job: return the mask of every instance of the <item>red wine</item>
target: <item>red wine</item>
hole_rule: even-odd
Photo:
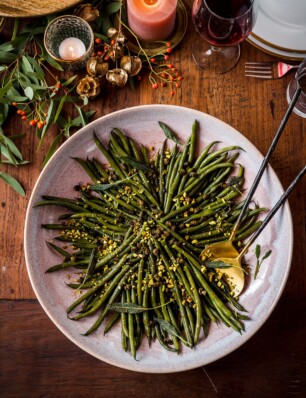
[[[252,6],[253,0],[195,0],[193,5],[192,16],[196,29],[200,35],[212,45],[217,46],[229,46],[243,41],[250,33],[255,22],[255,11]]]

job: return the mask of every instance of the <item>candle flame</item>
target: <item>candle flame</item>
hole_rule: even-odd
[[[148,5],[154,5],[160,0],[144,0],[144,3]]]

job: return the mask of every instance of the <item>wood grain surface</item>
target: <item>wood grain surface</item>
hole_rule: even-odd
[[[19,142],[24,158],[31,160],[31,165],[19,168],[3,167],[3,171],[9,172],[21,181],[28,193],[24,199],[0,181],[0,300],[0,397],[22,397],[28,395],[32,397],[180,397],[304,397],[306,377],[306,317],[305,216],[305,179],[291,195],[289,201],[291,207],[295,238],[291,271],[280,302],[270,318],[260,331],[236,352],[204,368],[173,375],[142,375],[112,367],[91,357],[75,346],[61,334],[47,317],[36,300],[27,275],[23,249],[23,237],[24,219],[28,201],[35,182],[39,175],[44,156],[56,130],[48,135],[42,148],[38,152],[34,131],[12,115],[3,128],[13,134],[22,132],[26,135]],[[289,74],[280,80],[257,80],[244,77],[244,61],[268,61],[276,59],[243,42],[241,59],[237,66],[227,74],[213,78],[204,71],[197,69],[192,59],[191,48],[196,36],[190,20],[185,38],[171,55],[171,60],[184,75],[182,90],[176,89],[174,97],[170,97],[168,89],[153,90],[145,77],[133,91],[129,86],[119,89],[109,87],[90,105],[97,110],[96,118],[120,109],[142,104],[171,104],[189,107],[208,113],[231,125],[245,135],[261,152],[265,153],[287,107],[286,88],[294,74]],[[305,146],[306,120],[293,113],[270,163],[285,188],[305,163]],[[191,14],[191,0],[185,0],[189,18]],[[9,34],[9,23],[0,35]]]
[[[288,300],[283,298],[270,318],[258,333],[243,346],[226,357],[206,366],[180,373],[157,375],[138,373],[114,367],[96,359],[81,350],[70,341],[51,323],[42,309],[35,301],[3,301],[0,305],[1,320],[0,325],[0,381],[1,397],[6,398],[28,396],[32,398],[42,397],[107,398],[224,398],[293,398],[306,396],[306,368],[305,345],[306,325],[302,314],[306,314],[306,300]]]
[[[18,0],[0,0],[0,16],[11,17],[25,17],[46,15],[64,10],[77,4],[83,0]]]

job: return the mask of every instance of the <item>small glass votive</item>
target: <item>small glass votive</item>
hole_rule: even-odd
[[[306,59],[304,59],[296,73],[294,78],[289,84],[287,88],[287,100],[289,104],[297,88],[301,86],[302,90],[297,101],[293,110],[293,112],[300,116],[304,118],[306,118]]]
[[[50,22],[45,31],[44,38],[44,45],[46,50],[52,58],[58,62],[64,69],[70,69],[75,70],[84,68],[93,50],[94,44],[94,34],[92,29],[86,21],[79,17],[72,15],[65,15],[56,18]]]

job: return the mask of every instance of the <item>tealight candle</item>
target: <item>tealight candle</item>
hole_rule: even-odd
[[[63,15],[52,20],[47,27],[44,34],[44,45],[47,52],[63,69],[76,70],[85,68],[87,61],[93,52],[94,42],[94,34],[92,28],[86,21],[79,17],[74,15]]]
[[[59,47],[59,54],[62,60],[74,60],[84,55],[86,51],[85,44],[79,39],[75,37],[70,37],[62,41]]]
[[[174,29],[176,16],[177,0],[127,0],[127,4],[128,22],[129,26],[137,36],[139,39],[147,41],[155,41],[167,39]]]

